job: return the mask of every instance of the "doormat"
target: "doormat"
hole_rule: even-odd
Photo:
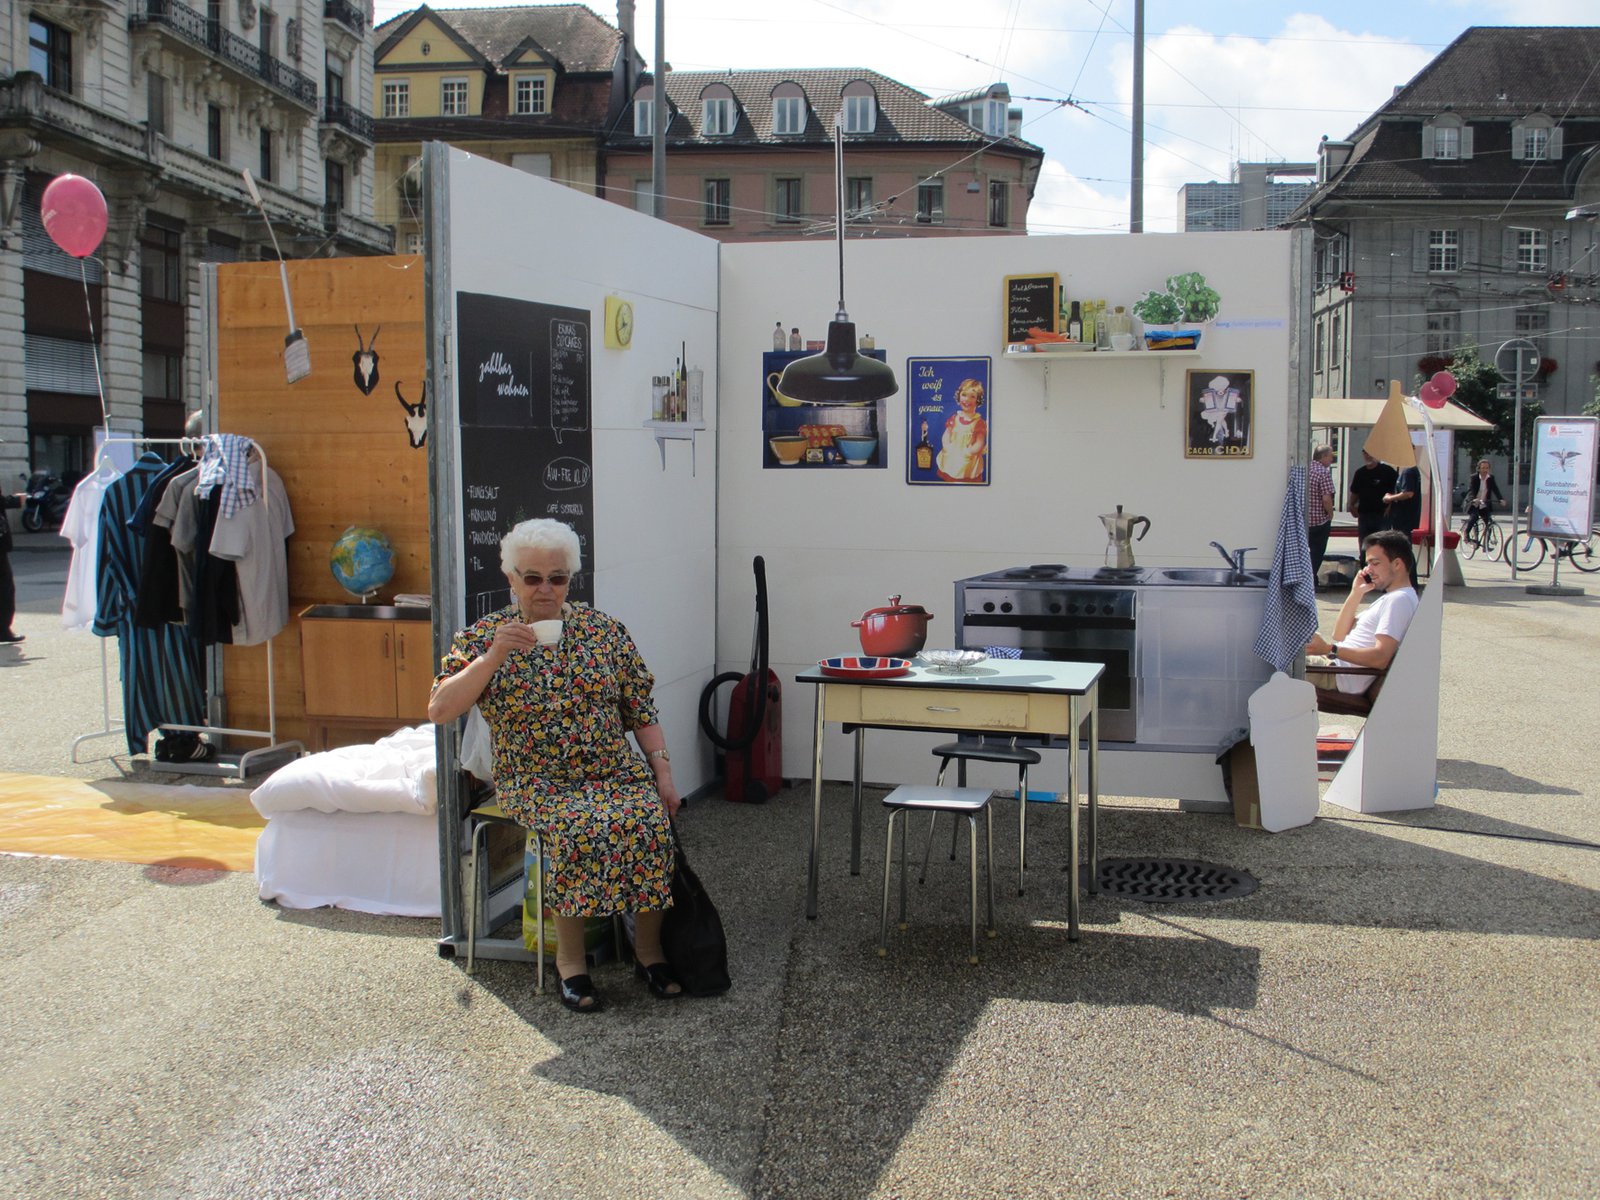
[[[113,780],[89,781],[32,775],[0,773],[0,852],[212,870],[253,871],[255,844],[266,823],[250,804],[248,791],[223,788],[145,784]]]
[[[1248,873],[1223,866],[1191,860],[1159,859],[1110,859],[1101,861],[1098,880],[1101,893],[1156,903],[1226,899],[1247,896],[1256,890],[1259,882]]]

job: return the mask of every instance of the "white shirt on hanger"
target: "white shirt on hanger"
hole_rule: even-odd
[[[70,630],[88,630],[94,620],[97,604],[99,519],[106,488],[123,474],[113,465],[105,463],[82,480],[75,489],[60,529],[60,536],[68,540],[73,549],[65,590],[61,618],[63,627]]]

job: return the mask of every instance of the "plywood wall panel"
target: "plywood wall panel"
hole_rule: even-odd
[[[396,574],[380,595],[386,602],[397,592],[426,593],[431,589],[426,449],[411,447],[394,384],[412,405],[420,403],[425,372],[424,283],[420,256],[294,261],[288,265],[295,316],[311,348],[312,374],[288,385],[282,358],[287,322],[278,266],[262,262],[219,266],[216,313],[217,358],[215,431],[247,434],[261,445],[288,492],[296,529],[288,544],[289,593],[294,615],[312,603],[343,603],[351,600],[331,575],[327,561],[333,541],[351,524],[378,527],[389,537],[396,550]],[[266,657],[262,647],[224,650],[225,693],[230,724],[264,729],[267,720]],[[273,643],[277,721],[280,739],[306,734],[297,615]],[[377,352],[378,383],[368,396],[356,385],[352,357],[363,344]]]

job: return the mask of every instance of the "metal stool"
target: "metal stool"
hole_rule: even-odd
[[[965,787],[967,782],[966,764],[970,761],[977,761],[1013,764],[1018,767],[1019,832],[1018,895],[1024,894],[1024,873],[1026,866],[1026,824],[1029,767],[1041,763],[1041,755],[1035,750],[1018,745],[1018,739],[993,740],[980,735],[976,740],[969,738],[937,746],[931,752],[941,759],[935,786],[943,786],[949,764],[954,759],[958,765],[958,786]],[[923,871],[925,878],[937,816],[936,812],[931,819]],[[953,829],[951,859],[955,856],[957,828]]]
[[[488,857],[486,853],[480,857],[480,845],[484,842],[487,830],[494,824],[508,824],[524,831],[495,801],[470,809],[471,829],[469,872],[469,903],[466,974],[471,975],[475,972],[475,948],[477,937],[479,900],[483,887],[480,877],[480,863]],[[545,942],[543,875],[544,849],[541,835],[535,830],[525,830],[534,838],[535,860],[536,935],[537,939],[536,964],[536,990],[542,994],[544,986]]]
[[[913,811],[947,812],[966,819],[969,826],[969,869],[971,946],[970,963],[978,963],[978,902],[976,841],[978,813],[984,813],[986,829],[986,875],[988,906],[988,934],[995,937],[993,880],[992,817],[988,803],[992,793],[985,789],[913,785],[901,785],[884,797],[883,804],[889,811],[880,928],[880,955],[887,955],[888,913],[891,869],[896,821]],[[900,912],[899,926],[906,928],[906,846],[905,825],[901,820]]]

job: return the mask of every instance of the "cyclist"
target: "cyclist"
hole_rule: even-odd
[[[1493,510],[1495,502],[1504,502],[1495,479],[1491,473],[1489,459],[1480,459],[1477,465],[1477,473],[1469,480],[1466,498],[1468,518],[1463,530],[1463,537],[1473,540],[1477,535],[1477,526],[1480,520]]]

